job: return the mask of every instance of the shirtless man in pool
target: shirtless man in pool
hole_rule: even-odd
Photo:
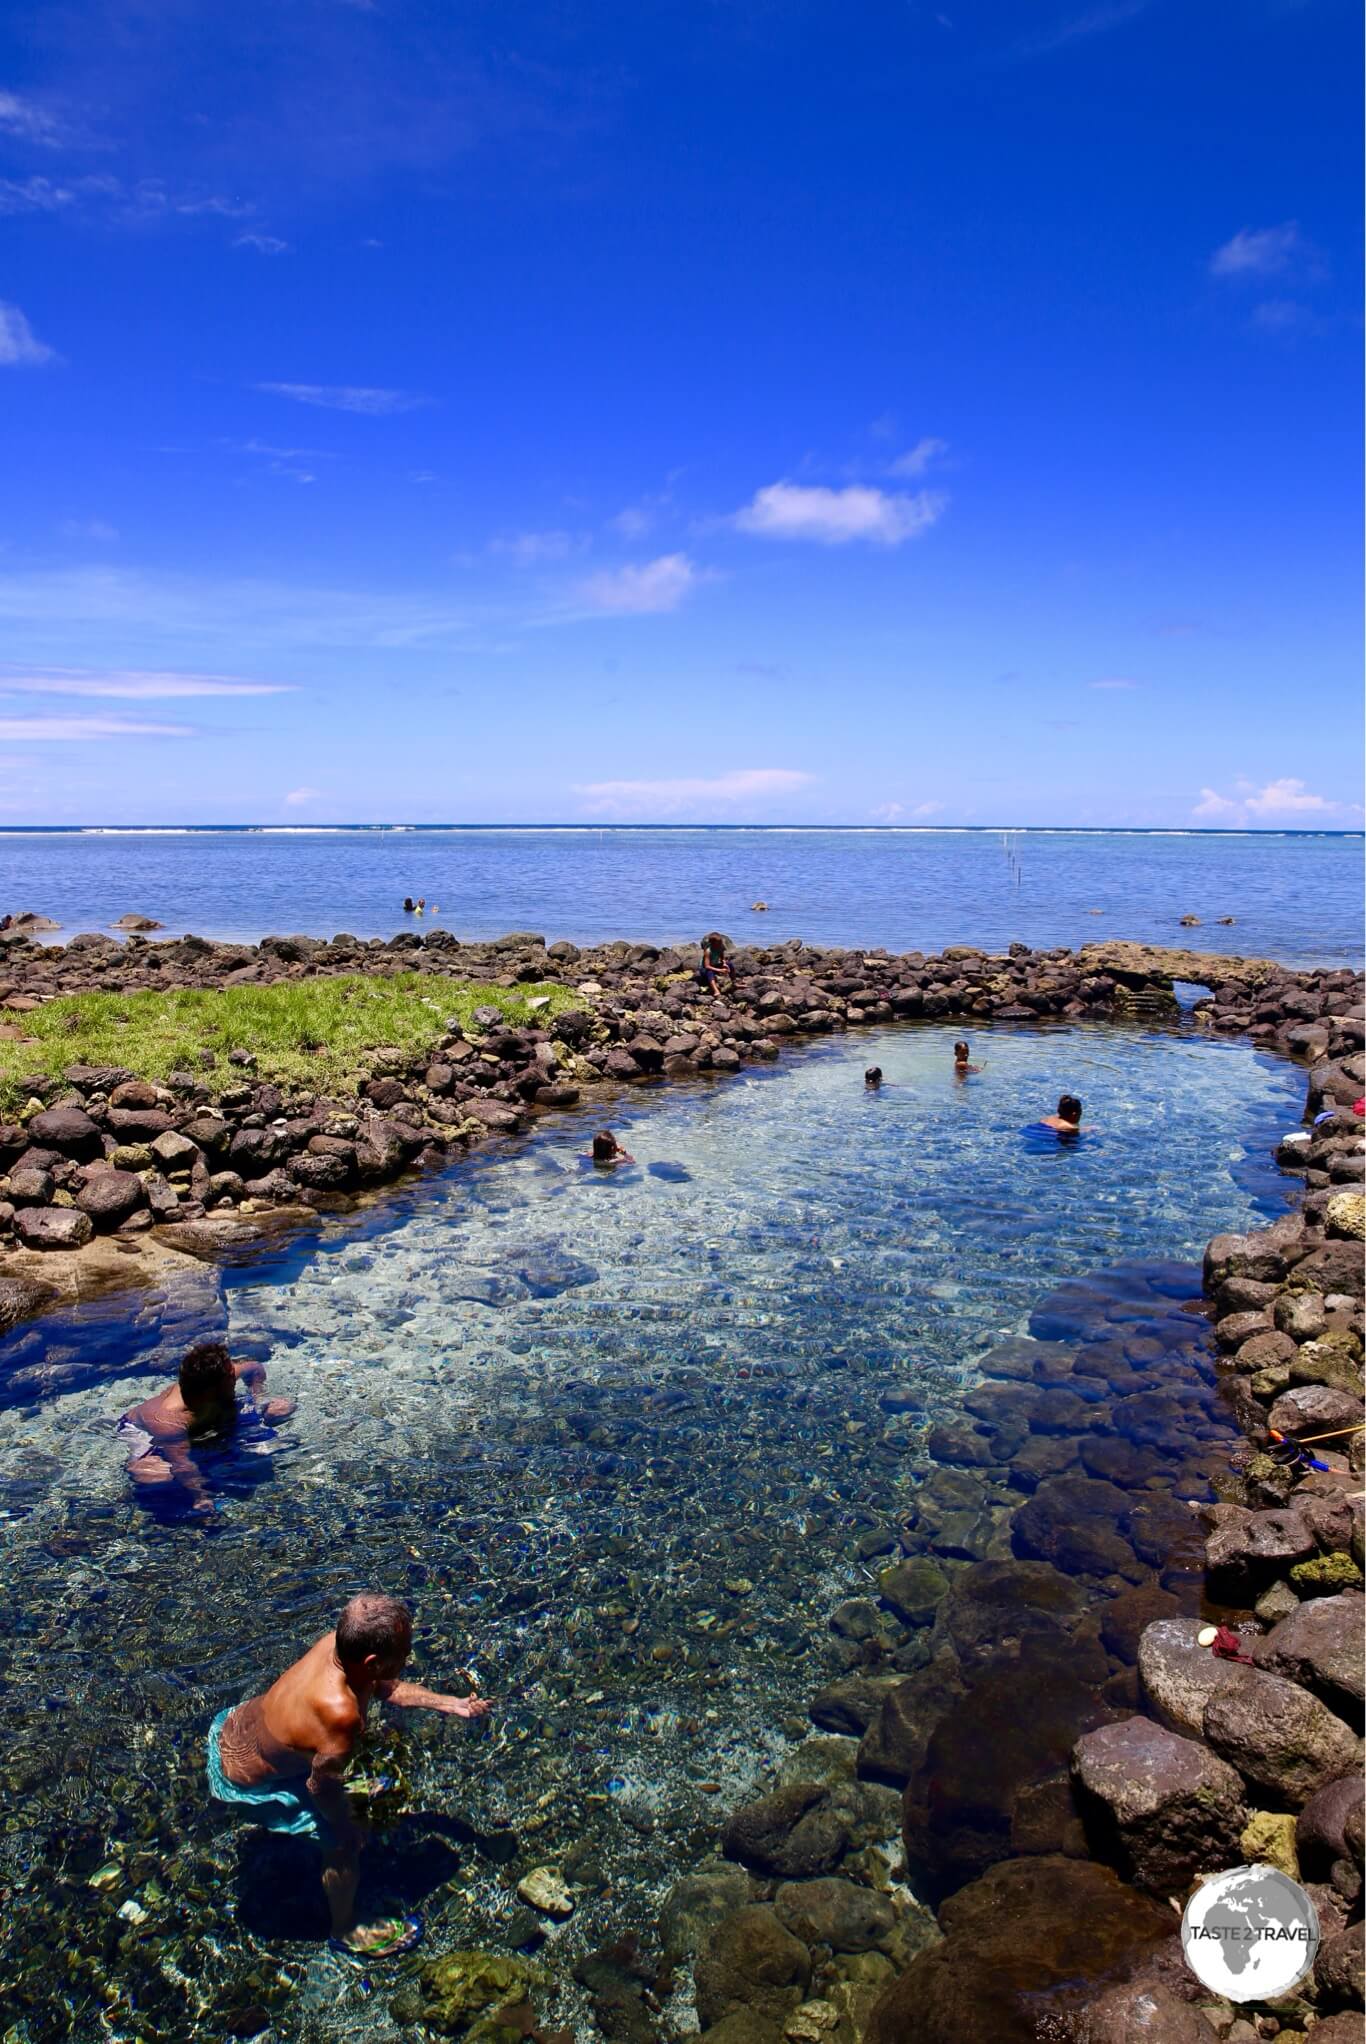
[[[424,1708],[464,1719],[481,1720],[492,1708],[488,1698],[449,1696],[399,1679],[413,1643],[411,1615],[399,1600],[383,1595],[361,1594],[348,1601],[333,1632],[323,1636],[264,1693],[217,1717],[208,1736],[211,1793],[226,1802],[251,1806],[274,1828],[313,1833],[324,1846],[323,1884],[331,1915],[333,1944],[355,1956],[386,1955],[412,1948],[422,1933],[417,1918],[399,1918],[361,1925],[354,1920],[363,1827],[351,1816],[343,1776],[365,1727],[372,1698],[404,1708]]]
[[[191,1347],[180,1364],[177,1383],[126,1412],[118,1426],[132,1447],[125,1469],[137,1485],[181,1485],[196,1512],[211,1512],[214,1506],[190,1447],[195,1441],[229,1433],[237,1422],[236,1386],[242,1381],[259,1417],[270,1422],[285,1419],[295,1410],[294,1401],[278,1397],[264,1400],[265,1370],[258,1361],[233,1362],[224,1343],[203,1340]]]

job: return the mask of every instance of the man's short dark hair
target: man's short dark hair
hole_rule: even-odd
[[[364,1593],[352,1598],[344,1608],[336,1627],[336,1651],[343,1665],[357,1665],[370,1656],[386,1659],[411,1638],[412,1616],[401,1600],[385,1595]]]
[[[1082,1114],[1082,1102],[1075,1096],[1065,1093],[1059,1099],[1057,1110],[1058,1115],[1061,1119],[1079,1122]]]
[[[222,1342],[206,1340],[194,1344],[187,1352],[180,1365],[178,1376],[179,1388],[187,1401],[203,1396],[221,1386],[233,1372],[227,1346]]]

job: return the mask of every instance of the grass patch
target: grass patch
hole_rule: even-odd
[[[56,1080],[73,1064],[124,1067],[143,1079],[164,1083],[174,1071],[190,1071],[215,1094],[248,1076],[226,1060],[230,1049],[250,1051],[257,1061],[251,1077],[326,1095],[350,1092],[369,1071],[369,1054],[382,1046],[400,1050],[415,1060],[433,1050],[449,1028],[466,1026],[479,1006],[497,1007],[512,1025],[546,1026],[555,1015],[583,1003],[561,985],[531,984],[512,989],[412,974],[381,978],[348,975],[220,989],[78,994],[55,999],[21,1017],[31,1042],[0,1041],[0,1110],[12,1114],[29,1095],[21,1081],[43,1074]],[[546,995],[550,1005],[531,1011],[528,1001]]]

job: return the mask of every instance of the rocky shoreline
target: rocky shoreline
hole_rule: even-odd
[[[89,933],[49,948],[14,930],[0,938],[0,1032],[22,1045],[25,1014],[62,995],[265,986],[326,976],[421,974],[508,989],[558,983],[581,1003],[546,1027],[512,1027],[494,1006],[475,1013],[474,1027],[452,1029],[420,1063],[386,1045],[374,1046],[369,1074],[352,1097],[333,1099],[255,1079],[248,1051],[203,1052],[197,1069],[173,1073],[164,1086],[123,1065],[69,1065],[60,1080],[20,1078],[26,1106],[0,1133],[0,1329],[105,1284],[143,1279],[146,1238],[163,1254],[210,1258],[246,1250],[265,1233],[347,1206],[412,1169],[431,1168],[599,1089],[702,1074],[724,1077],[755,1060],[776,1060],[785,1041],[895,1020],[1027,1022],[1174,1015],[1176,978],[1212,985],[1195,1015],[1214,1032],[1239,1033],[1295,1057],[1338,1055],[1355,1047],[1362,980],[1348,971],[1290,972],[1271,963],[1115,944],[1036,953],[1018,944],[1003,958],[962,947],[937,957],[807,949],[796,941],[773,949],[734,948],[734,984],[717,1000],[697,986],[691,955],[642,943],[585,950],[524,932],[474,946],[440,930],[372,940],[269,936],[252,948],[187,937],[159,944]],[[82,1255],[98,1237],[114,1240],[126,1255]]]
[[[70,1070],[0,1133],[15,1249],[0,1262],[0,1330],[55,1301],[47,1271],[98,1252],[134,1263],[143,1243],[210,1258],[249,1248],[262,1230],[350,1204],[373,1187],[610,1087],[740,1068],[806,1036],[900,1019],[1013,1022],[1175,1016],[1174,978],[1210,984],[1195,1020],[1309,1064],[1306,1128],[1277,1153],[1305,1186],[1299,1209],[1263,1232],[1210,1243],[1202,1287],[1182,1268],[1143,1265],[1065,1286],[1037,1307],[1028,1331],[983,1356],[959,1420],[932,1428],[929,1473],[907,1514],[865,1531],[849,1561],[856,1589],[832,1612],[826,1681],[811,1702],[812,1729],[767,1791],[720,1822],[717,1857],[681,1876],[655,1925],[574,1969],[604,2036],[647,2042],[697,2026],[708,2044],[1000,2044],[1043,2036],[1083,2044],[1360,2038],[1362,1995],[1362,1168],[1361,976],[1113,946],[1006,957],[738,949],[734,993],[704,997],[683,954],[624,944],[586,953],[526,936],[462,947],[440,932],[373,945],[276,937],[255,948],[77,939],[59,951],[11,943],[0,966],[15,1027],[29,1003],[76,991],[415,970],[504,986],[559,981],[582,1001],[547,1028],[508,1029],[494,1010],[414,1070],[383,1053],[353,1100],[320,1100],[232,1074],[187,1073],[161,1088],[119,1068]],[[1196,1877],[1255,1858],[1297,1874],[1314,1896],[1324,1935],[1311,1980],[1281,2002],[1234,2007],[1201,1989],[1181,1958],[1175,1915]],[[523,1956],[455,1953],[429,1963],[393,2004],[396,2020],[490,2044],[530,2034],[538,1966]],[[1196,1637],[1206,1620],[1232,1628],[1243,1660],[1217,1659]],[[41,1249],[44,1214],[64,1217],[89,1248]],[[1273,1428],[1326,1466],[1297,1468],[1268,1452]]]

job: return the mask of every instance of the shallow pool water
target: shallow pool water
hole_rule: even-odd
[[[806,1700],[829,1674],[827,1613],[873,1573],[853,1558],[861,1532],[900,1515],[928,1470],[928,1428],[957,1413],[978,1356],[1064,1281],[1125,1263],[1196,1261],[1207,1237],[1283,1206],[1269,1147],[1298,1117],[1302,1080],[1247,1048],[1186,1035],[1097,1027],[977,1035],[978,1077],[954,1082],[949,1029],[895,1029],[830,1043],[721,1085],[633,1093],[613,1122],[638,1163],[604,1175],[581,1162],[593,1122],[569,1116],[259,1266],[193,1274],[174,1295],[95,1309],[0,1352],[0,1539],[7,1561],[0,1729],[0,1965],[29,2038],[253,2034],[390,2037],[391,1966],[373,1987],[322,1949],[312,1849],[237,1827],[203,1799],[202,1736],[214,1711],[270,1680],[360,1586],[397,1590],[415,1604],[420,1677],[468,1667],[498,1705],[487,1733],[417,1715],[375,1741],[403,1776],[401,1827],[369,1856],[369,1894],[426,1910],[430,1950],[516,1944],[534,1929],[512,1894],[513,1877],[540,1862],[565,1866],[579,1886],[577,1914],[551,1940],[566,1955],[649,1919],[661,1890],[714,1844],[714,1821],[802,1730]],[[112,1422],[160,1383],[188,1338],[221,1325],[299,1405],[268,1455],[205,1462],[219,1502],[208,1527],[157,1520],[130,1500]],[[1082,1095],[1095,1135],[1071,1152],[1023,1134],[1066,1087]]]

